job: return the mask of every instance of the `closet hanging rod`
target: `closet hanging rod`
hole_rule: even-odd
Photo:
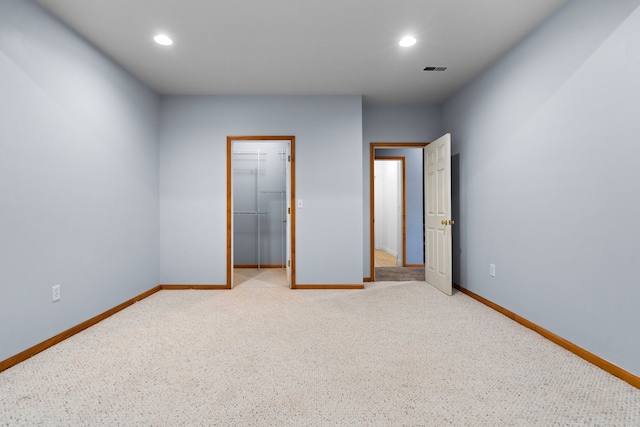
[[[233,213],[237,215],[266,215],[267,213],[268,212],[250,211],[237,211]]]
[[[285,193],[285,190],[260,190],[261,193]]]
[[[257,151],[242,151],[240,152],[234,152],[231,154],[236,155],[266,155],[269,153]]]

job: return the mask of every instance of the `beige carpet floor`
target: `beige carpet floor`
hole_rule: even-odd
[[[0,374],[0,426],[14,426],[378,426],[640,426],[640,391],[459,292],[449,298],[422,282],[375,282],[358,291],[292,291],[256,277],[230,291],[161,291],[73,337]]]

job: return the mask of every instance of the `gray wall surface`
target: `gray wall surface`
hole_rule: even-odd
[[[640,169],[636,163],[640,155],[640,0],[586,0],[571,2],[480,77],[446,103],[443,108],[445,131],[452,133],[454,158],[459,162],[459,208],[455,218],[462,250],[458,275],[461,285],[636,375],[640,375],[640,309],[640,271],[637,267],[640,237]],[[496,277],[488,276],[490,262],[496,265]]]
[[[296,137],[295,156],[296,198],[304,200],[304,207],[296,210],[296,268],[298,284],[357,284],[362,282],[362,108],[361,96],[166,96],[161,99],[160,162],[161,283],[188,283],[221,284],[226,282],[226,136],[292,135]]]
[[[158,285],[158,154],[157,139],[159,100],[155,94],[34,3],[21,0],[0,0],[0,361],[10,357]],[[61,285],[61,301],[52,302],[52,285]]]
[[[427,105],[393,105],[389,106],[375,105],[363,106],[363,117],[362,122],[363,132],[362,147],[363,169],[363,245],[364,249],[363,266],[363,277],[367,279],[370,275],[370,179],[369,162],[371,142],[427,142],[435,140],[442,135],[440,107]],[[408,218],[407,241],[407,252],[411,246],[411,258],[407,255],[409,262],[416,259],[415,236],[418,231],[422,237],[422,209],[420,209],[419,228],[413,219]],[[413,243],[408,243],[411,237]],[[415,263],[422,263],[421,259]],[[409,198],[406,202],[409,206]],[[407,189],[408,195],[411,190]],[[410,211],[414,212],[413,206]]]

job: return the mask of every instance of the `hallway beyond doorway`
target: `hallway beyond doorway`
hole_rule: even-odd
[[[394,267],[398,266],[397,261],[397,257],[383,250],[379,249],[375,249],[374,257],[375,259],[374,261],[375,267]]]

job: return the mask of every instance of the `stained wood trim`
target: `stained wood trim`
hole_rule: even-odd
[[[372,282],[375,281],[375,256],[374,252],[375,244],[374,223],[375,219],[374,214],[374,171],[375,149],[378,148],[423,148],[429,144],[429,142],[370,142],[369,170],[370,174],[369,180],[370,192],[370,263],[370,274],[368,280]]]
[[[378,148],[423,148],[430,143],[428,142],[371,142],[370,144]]]
[[[290,268],[291,274],[291,289],[297,289],[296,280],[296,204],[295,202],[296,186],[295,149],[295,136],[290,136],[291,173],[291,198],[290,202],[291,210],[290,216],[291,222],[291,237],[290,235],[291,243],[291,264]]]
[[[372,279],[370,278],[363,278],[363,282],[368,283],[368,282],[372,282]]]
[[[295,231],[296,227],[295,218],[296,218],[295,199],[295,136],[286,136],[261,135],[257,136],[227,136],[227,172],[226,176],[227,182],[227,281],[226,288],[231,290],[232,286],[232,209],[231,205],[232,199],[232,141],[290,141],[291,171],[291,196],[290,201],[291,211],[290,215],[291,227],[291,267],[291,285],[292,289],[296,289],[296,244]]]
[[[375,210],[374,199],[374,170],[375,150],[376,146],[373,142],[370,145],[370,160],[369,164],[370,176],[370,242],[370,270],[369,279],[371,282],[375,281],[375,237],[374,224],[375,220],[374,215]]]
[[[497,311],[524,326],[536,332],[551,341],[582,358],[596,366],[628,383],[636,388],[640,389],[640,378],[610,362],[590,352],[538,325],[473,292],[454,283],[454,287],[463,293]]]
[[[406,156],[375,156],[374,161],[374,165],[376,161],[398,161],[401,163],[402,181],[402,199],[401,203],[402,211],[401,215],[402,227],[402,266],[407,268],[406,257],[407,252],[406,249]],[[375,247],[374,249],[374,260],[375,258]]]
[[[121,304],[71,328],[55,336],[24,351],[5,360],[0,362],[0,372],[18,364],[39,353],[94,325],[120,311],[160,290],[162,286],[157,286]]]
[[[281,136],[267,135],[269,136],[261,135],[256,136],[228,136],[226,140],[241,141],[260,141],[271,140],[276,141],[295,140],[295,136],[288,135],[286,136]]]
[[[227,139],[227,149],[226,170],[227,192],[226,196],[227,198],[227,231],[227,240],[226,244],[227,264],[226,285],[228,289],[232,289],[232,217],[232,150],[232,144],[233,138],[228,136]]]
[[[425,264],[408,264],[406,265],[404,266],[406,267],[425,267]]]
[[[364,289],[364,284],[360,285],[361,284],[298,284],[295,289],[310,290],[326,290],[331,289],[336,290],[340,289],[345,290],[357,290]]]
[[[225,284],[161,284],[160,287],[163,290],[225,290],[229,287]]]

